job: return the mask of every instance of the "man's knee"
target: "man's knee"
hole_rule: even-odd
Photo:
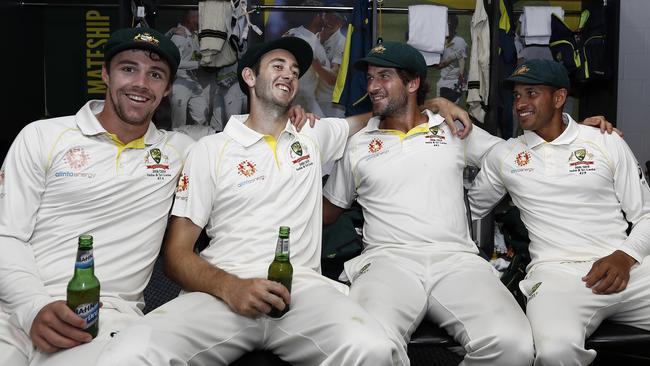
[[[468,353],[470,357],[490,359],[493,364],[503,366],[528,366],[533,364],[535,350],[534,350],[532,334],[530,328],[527,323],[519,326],[513,326],[505,328],[494,329],[494,333],[470,341]]]
[[[596,352],[592,350],[586,350],[583,344],[578,344],[584,342],[578,342],[574,339],[568,339],[561,334],[554,334],[554,335],[540,339],[536,342],[535,349],[536,347],[535,365],[583,365],[590,364],[596,356]]]

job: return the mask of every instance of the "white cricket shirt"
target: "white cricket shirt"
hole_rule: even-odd
[[[603,134],[596,128],[579,125],[565,113],[566,130],[552,142],[547,142],[534,132],[526,131],[518,138],[513,138],[495,147],[488,155],[479,174],[474,182],[469,194],[473,215],[481,216],[490,209],[507,189],[521,213],[521,218],[529,231],[532,262],[529,268],[540,262],[574,261],[589,261],[601,258],[620,248],[640,262],[650,253],[650,191],[638,163],[626,143],[616,134]],[[627,223],[621,211],[625,212],[627,220],[635,225],[630,237],[626,235]]]
[[[321,164],[341,158],[349,130],[347,122],[343,119],[320,119],[314,128],[305,126],[299,134],[289,121],[277,140],[271,136],[261,134],[244,125],[248,115],[231,116],[223,132],[202,138],[191,151],[180,179],[172,215],[189,218],[198,226],[205,227],[211,243],[200,255],[210,263],[228,272],[243,277],[266,277],[266,270],[273,259],[280,226],[289,226],[291,261],[295,272],[306,269],[320,273],[322,221],[322,197]]]
[[[466,139],[462,140],[452,135],[442,116],[426,111],[428,121],[406,132],[379,129],[379,117],[372,118],[366,127],[350,139],[343,158],[338,162],[324,189],[324,196],[336,206],[347,208],[356,198],[362,207],[365,221],[363,232],[366,251],[382,248],[412,248],[448,251],[464,251],[476,253],[477,249],[470,238],[463,196],[463,170],[466,164],[479,165],[482,157],[490,148],[501,140],[476,127]]]
[[[94,253],[95,273],[101,283],[101,299],[105,308],[113,307],[125,311],[138,311],[136,306],[142,307],[142,292],[147,283],[160,248],[175,190],[186,153],[193,140],[183,134],[158,130],[151,122],[145,136],[125,145],[106,131],[95,116],[103,107],[103,101],[89,101],[76,115],[33,122],[25,127],[13,142],[2,168],[0,188],[0,305],[3,311],[15,315],[20,325],[28,333],[35,315],[45,304],[66,297],[66,286],[73,273],[79,235],[86,233],[94,236]]]

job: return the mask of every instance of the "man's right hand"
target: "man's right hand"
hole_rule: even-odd
[[[45,306],[39,311],[34,320],[29,333],[32,341],[36,348],[42,352],[47,353],[52,353],[62,349],[71,348],[92,341],[92,336],[83,330],[85,321],[73,312],[67,305],[65,301],[60,300],[51,303]]]
[[[259,278],[247,279],[241,279],[233,276],[228,281],[222,298],[230,307],[235,312],[246,317],[255,318],[270,312],[273,307],[283,311],[285,304],[290,304],[290,293],[283,285],[277,282]]]

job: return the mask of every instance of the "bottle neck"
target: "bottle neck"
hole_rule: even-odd
[[[275,260],[284,261],[289,261],[290,254],[289,243],[289,238],[280,236],[277,243],[275,255]]]
[[[76,260],[75,265],[75,274],[80,273],[94,273],[94,262],[93,249],[83,248],[78,248]]]

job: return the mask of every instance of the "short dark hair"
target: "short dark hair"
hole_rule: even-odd
[[[418,105],[422,105],[425,100],[430,88],[428,81],[424,78],[420,77],[420,83],[419,87],[417,91],[417,101]],[[396,69],[396,72],[404,84],[405,85],[419,76],[416,74],[403,69]]]

